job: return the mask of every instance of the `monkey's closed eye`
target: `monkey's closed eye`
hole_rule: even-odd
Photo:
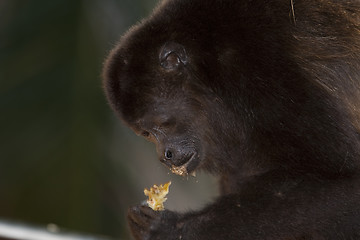
[[[181,63],[179,56],[176,53],[172,52],[168,54],[165,59],[161,62],[161,66],[166,69],[173,69],[178,67]]]
[[[159,55],[160,65],[164,68],[169,70],[173,70],[178,68],[179,66],[184,65],[187,63],[187,55],[184,47],[181,45],[177,43],[171,42],[167,42],[162,48]]]
[[[141,135],[146,138],[149,138],[150,137],[150,133],[147,131],[142,131]]]

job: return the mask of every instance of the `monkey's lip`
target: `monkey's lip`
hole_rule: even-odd
[[[190,156],[186,161],[185,159],[185,163],[179,166],[171,165],[170,169],[172,172],[173,173],[182,176],[191,175],[195,176],[195,170],[198,164],[198,158],[196,153],[194,153],[190,155]]]

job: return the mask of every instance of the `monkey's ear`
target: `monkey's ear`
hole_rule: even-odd
[[[187,63],[187,56],[185,48],[180,44],[173,42],[166,42],[162,48],[161,48],[159,57],[160,65],[164,68],[170,70],[174,70],[178,68],[182,65],[186,65]]]

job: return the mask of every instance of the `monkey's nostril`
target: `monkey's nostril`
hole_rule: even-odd
[[[168,160],[172,160],[173,156],[173,154],[171,150],[166,150],[165,153],[165,158]]]

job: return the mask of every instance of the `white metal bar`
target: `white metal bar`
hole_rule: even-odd
[[[60,232],[58,227],[53,224],[49,224],[47,228],[34,227],[23,224],[16,223],[5,221],[0,221],[0,237],[8,238],[18,240],[110,240],[109,238],[81,235],[82,234]]]

